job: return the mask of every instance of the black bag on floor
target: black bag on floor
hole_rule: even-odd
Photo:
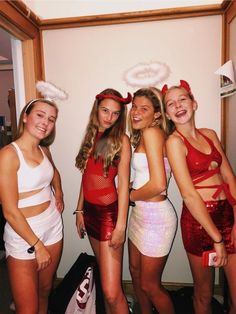
[[[85,253],[81,253],[76,261],[72,266],[58,286],[53,290],[49,298],[49,314],[62,314],[69,313],[67,307],[69,303],[73,302],[72,298],[74,298],[79,286],[82,287],[81,291],[86,293],[89,285],[89,277],[91,274],[94,279],[96,291],[96,300],[95,305],[97,314],[105,314],[105,310],[103,296],[100,282],[99,269],[95,257]]]
[[[192,296],[193,298],[193,287],[183,287],[176,291],[169,291],[171,298],[175,308],[176,314],[194,314],[193,303]],[[212,313],[217,314],[224,314],[223,305],[221,305],[213,296],[212,301]]]

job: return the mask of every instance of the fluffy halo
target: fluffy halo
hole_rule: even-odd
[[[60,100],[64,100],[68,98],[68,97],[67,93],[53,84],[49,82],[42,81],[38,81],[36,84],[36,86],[37,90],[41,93],[44,98],[53,101]]]
[[[150,63],[140,63],[127,70],[124,74],[123,78],[127,85],[134,87],[143,87],[154,86],[163,81],[167,79],[170,73],[170,69],[169,68],[165,63],[159,62],[154,62]]]

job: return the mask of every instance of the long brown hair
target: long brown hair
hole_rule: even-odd
[[[105,130],[103,134],[95,145],[95,139],[99,129],[98,113],[98,109],[102,99],[95,99],[90,115],[84,138],[77,156],[76,157],[76,167],[83,172],[86,167],[87,161],[91,153],[95,159],[101,159],[103,162],[103,166],[104,176],[106,176],[108,172],[110,166],[114,165],[114,161],[119,158],[122,146],[122,141],[126,126],[126,106],[121,102],[117,101],[120,105],[120,114],[116,122],[110,128]],[[104,90],[99,94],[108,95],[113,95],[122,98],[122,95],[117,91],[113,89],[109,88]]]

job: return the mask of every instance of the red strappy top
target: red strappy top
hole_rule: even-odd
[[[205,186],[203,185],[199,186],[195,185],[207,179],[220,172],[220,168],[222,161],[222,157],[217,149],[211,139],[198,130],[197,130],[206,140],[210,146],[211,150],[210,154],[206,154],[200,151],[190,144],[190,143],[183,134],[176,130],[180,134],[183,139],[184,143],[187,148],[188,152],[186,156],[187,165],[195,187],[197,189],[211,188],[216,190],[212,196],[213,199],[216,199],[222,191],[224,191],[228,201],[232,206],[236,204],[236,199],[232,195],[229,189],[229,185],[223,182],[223,183],[215,185],[209,185]],[[214,161],[218,164],[217,168],[213,169],[209,169],[210,165]]]
[[[112,203],[117,200],[117,190],[115,184],[115,177],[118,171],[118,161],[114,166],[110,166],[107,176],[108,177],[104,177],[103,168],[103,160],[95,160],[93,156],[90,156],[88,159],[85,171],[84,171],[82,179],[83,191],[85,200],[91,203],[98,205],[107,205]],[[96,136],[95,143],[101,138],[102,134],[100,131]]]

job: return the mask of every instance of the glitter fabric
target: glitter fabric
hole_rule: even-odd
[[[202,256],[203,251],[213,249],[213,241],[206,232],[204,228],[197,222],[188,209],[184,203],[181,218],[181,228],[184,247],[187,252],[198,256]],[[218,201],[206,201],[205,203],[208,211],[212,219],[219,231],[222,235],[225,245],[228,254],[232,254],[236,252],[235,251],[232,243],[231,242],[231,233],[234,222],[234,218],[233,209],[227,200],[222,200]]]
[[[164,256],[168,254],[171,248],[175,235],[177,227],[177,218],[176,213],[172,205],[168,199],[160,202],[152,202],[136,201],[136,206],[132,210],[129,222],[128,235],[129,238],[132,242],[142,254],[147,256],[154,257],[159,257]]]

